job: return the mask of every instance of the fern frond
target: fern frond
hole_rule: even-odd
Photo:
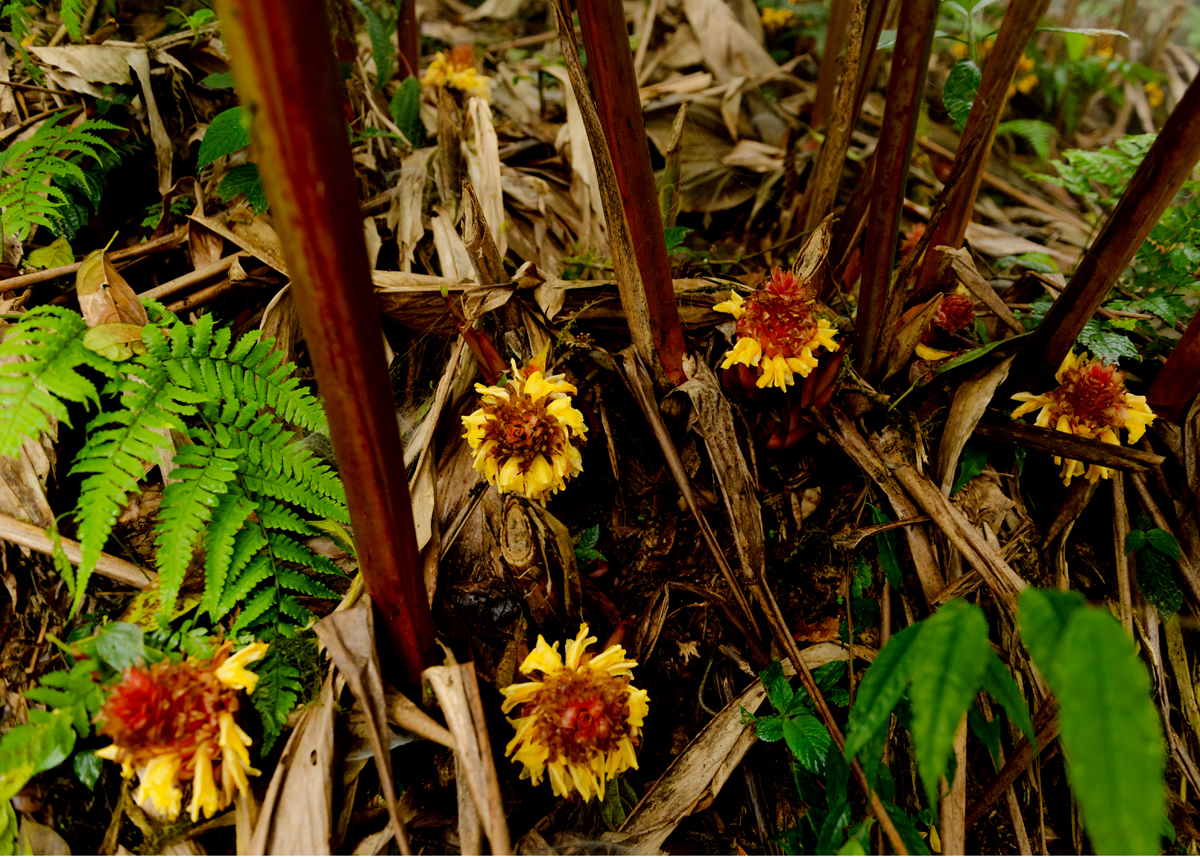
[[[69,114],[62,112],[46,119],[32,136],[11,146],[4,160],[5,171],[0,177],[0,233],[17,235],[18,240],[27,240],[34,224],[52,228],[56,211],[70,201],[65,193],[53,184],[55,178],[69,176],[82,182],[86,180],[83,170],[69,158],[84,155],[99,159],[98,150],[102,148],[114,151],[112,146],[94,133],[103,130],[120,130],[112,123],[97,119],[87,120],[74,129],[59,123]]]
[[[294,592],[311,597],[332,600],[341,599],[338,593],[319,581],[300,572],[289,569],[281,569],[277,575],[280,586],[285,587]]]
[[[296,484],[288,477],[270,472],[250,462],[246,463],[243,477],[248,490],[253,494],[281,501],[306,509],[319,517],[332,519],[344,524],[349,522],[349,516],[345,506]]]
[[[187,433],[181,417],[195,413],[195,406],[203,397],[173,384],[151,355],[143,355],[123,365],[125,374],[106,385],[104,393],[121,396],[122,409],[111,412],[102,412],[89,423],[86,442],[70,472],[92,474],[83,480],[75,514],[82,551],[75,587],[72,614],[81,606],[89,578],[128,494],[145,472],[145,462],[156,458],[156,450],[165,447],[164,439],[151,429],[172,428]]]
[[[243,529],[247,519],[257,510],[257,504],[248,498],[234,485],[230,485],[230,490],[219,498],[208,529],[205,542],[205,592],[198,612],[208,612],[212,622],[218,621],[217,608],[230,571],[238,572],[250,559],[252,554],[246,556],[241,566],[234,568],[235,550],[240,532],[252,532]],[[255,553],[266,543],[264,538],[261,545],[255,548]]]
[[[248,601],[235,621],[230,632],[235,635],[253,626],[269,612],[276,612],[278,607],[279,595],[275,587],[267,587],[257,591]]]
[[[290,531],[303,536],[313,536],[318,534],[318,530],[291,509],[264,498],[257,509],[257,517],[263,527],[269,529]]]
[[[302,566],[324,574],[336,577],[345,577],[344,573],[333,563],[328,559],[316,553],[287,534],[278,532],[268,532],[267,537],[269,546],[277,560]]]
[[[61,15],[63,23],[71,37],[77,41],[83,41],[84,37],[82,30],[83,19],[87,5],[86,0],[62,0]]]
[[[242,601],[246,599],[263,581],[272,576],[274,571],[269,554],[260,552],[256,554],[239,574],[231,579],[222,595],[218,605],[218,616],[223,617]]]
[[[61,400],[98,404],[99,396],[94,383],[77,370],[85,366],[112,377],[115,371],[114,364],[83,346],[83,337],[87,330],[86,322],[77,314],[54,306],[45,306],[29,311],[10,329],[0,348],[0,455],[19,456],[25,438],[36,440],[42,432],[49,432],[51,418],[70,425],[68,410]]]
[[[261,754],[265,756],[281,734],[288,715],[295,707],[303,691],[299,671],[287,658],[276,652],[269,652],[265,659],[253,668],[259,680],[249,699],[261,718],[264,733]]]
[[[256,429],[261,421],[257,422],[246,429],[232,429],[230,444],[244,448],[250,461],[271,474],[288,478],[311,489],[341,506],[346,504],[344,486],[331,468],[304,446],[291,442],[291,437],[277,424],[263,426],[256,433]]]

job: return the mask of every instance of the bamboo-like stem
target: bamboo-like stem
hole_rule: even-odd
[[[853,8],[853,0],[831,0],[825,38],[825,44],[818,73],[817,85],[809,121],[812,128],[820,128],[824,125],[833,103],[839,76],[839,56],[846,44]]]
[[[1020,58],[1048,7],[1050,0],[1014,0],[1006,11],[995,45],[988,58],[977,94],[961,139],[959,157],[968,149],[974,155],[966,165],[967,175],[955,194],[949,199],[947,213],[935,231],[930,245],[933,249],[944,245],[960,248],[970,220],[1005,103],[1007,91],[1013,80]],[[918,282],[919,289],[935,277],[943,253],[931,252],[926,255]],[[973,142],[981,142],[980,146],[972,148]]]
[[[399,15],[397,25],[398,47],[398,57],[400,69],[405,76],[411,75],[419,77],[420,56],[419,45],[420,30],[416,10],[416,0],[403,0],[399,5]]]
[[[589,141],[595,158],[620,292],[634,343],[660,384],[680,385],[687,379],[682,366],[685,345],[673,288],[665,240],[623,8],[619,0],[581,0],[578,6],[581,29],[588,58],[588,73],[600,129],[588,128]],[[589,113],[584,103],[591,100],[584,84],[576,82],[578,59],[564,1],[554,3],[564,54],[586,125]],[[618,195],[612,193],[605,175],[611,169]]]
[[[876,151],[871,205],[866,225],[865,246],[856,328],[855,368],[866,376],[876,362],[879,329],[888,292],[916,126],[939,4],[936,0],[903,0],[901,14],[905,26],[898,29],[888,86],[884,117],[879,136],[880,144]]]
[[[225,42],[243,103],[254,118],[253,132],[264,184],[282,245],[317,380],[326,405],[332,443],[348,489],[347,500],[364,584],[378,610],[392,648],[390,679],[407,687],[419,686],[421,670],[435,661],[434,631],[417,550],[412,510],[367,255],[363,241],[356,180],[343,115],[338,75],[332,51],[324,0],[218,0]]]
[[[1024,389],[1038,389],[1048,386],[1060,363],[1072,347],[1087,321],[1095,314],[1137,251],[1200,159],[1200,75],[1191,83],[1132,178],[1112,214],[1081,260],[1073,276],[1024,347],[1022,361],[1017,364],[1017,374],[1030,385]],[[1187,364],[1187,352],[1171,370],[1183,369]]]

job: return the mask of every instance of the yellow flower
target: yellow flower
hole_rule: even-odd
[[[151,807],[169,820],[174,820],[182,809],[182,784],[190,784],[192,793],[188,808],[192,821],[198,821],[201,814],[210,818],[230,804],[236,791],[249,792],[248,776],[261,773],[248,765],[250,738],[234,721],[241,704],[241,691],[252,692],[258,677],[244,667],[266,653],[266,643],[254,643],[231,656],[232,643],[225,643],[210,660],[188,659],[180,663],[165,661],[146,667],[131,667],[112,690],[99,713],[97,733],[109,736],[114,743],[95,752],[97,756],[119,763],[125,778],[137,776],[139,783],[133,798],[140,806]],[[219,772],[213,767],[219,753]]]
[[[247,694],[253,694],[258,678],[256,674],[245,669],[245,665],[261,658],[266,652],[268,645],[262,642],[255,642],[228,658],[216,669],[215,674],[218,680],[228,687],[238,690],[245,690]]]
[[[1164,102],[1165,95],[1160,85],[1156,81],[1152,81],[1145,84],[1144,88],[1147,96],[1148,105],[1152,108],[1160,106]]]
[[[794,16],[794,11],[788,8],[765,8],[761,10],[761,22],[765,29],[772,30],[778,29],[788,24]]]
[[[505,753],[524,766],[520,776],[538,785],[548,773],[554,795],[565,798],[576,791],[586,803],[594,796],[603,800],[607,782],[625,770],[638,767],[636,753],[649,703],[648,693],[629,684],[636,661],[628,660],[623,646],[613,645],[594,657],[585,650],[598,639],[588,635],[588,624],[582,624],[578,636],[565,644],[565,658],[559,655],[557,642],[551,647],[540,634],[537,645],[520,667],[521,673],[535,680],[504,687],[503,713],[507,714],[519,706],[518,716],[508,720],[517,732],[507,746]]]
[[[586,440],[586,428],[582,413],[573,407],[571,396],[577,390],[560,375],[544,376],[544,352],[522,371],[513,362],[513,376],[504,387],[475,385],[482,401],[480,408],[463,418],[464,436],[474,453],[473,467],[502,493],[515,493],[542,503],[553,493],[565,488],[566,482],[582,471],[582,458],[575,442]]]
[[[486,76],[480,75],[475,67],[473,53],[470,45],[460,45],[451,50],[449,56],[439,51],[421,79],[422,84],[428,86],[444,86],[456,89],[468,95],[473,95],[488,101],[490,97],[490,79]]]
[[[1023,403],[1011,413],[1015,419],[1038,409],[1035,425],[1117,445],[1121,443],[1117,431],[1123,428],[1127,431],[1129,443],[1136,443],[1155,418],[1144,397],[1129,394],[1124,383],[1125,374],[1115,366],[1071,352],[1064,359],[1056,375],[1059,387],[1045,394],[1019,393],[1011,397]],[[1101,478],[1110,478],[1111,469],[1094,464],[1086,466],[1080,461],[1055,456],[1055,463],[1063,465],[1062,473],[1064,484],[1069,485],[1073,476],[1084,476],[1093,482]]]
[[[736,320],[737,343],[724,355],[721,368],[726,369],[736,364],[759,368],[760,375],[756,382],[757,388],[776,387],[784,391],[795,382],[795,375],[806,378],[818,364],[817,352],[821,349],[831,352],[841,348],[834,338],[838,331],[826,320],[817,317],[814,311],[815,300],[793,274],[776,268],[764,288],[754,291],[747,300],[732,291],[727,301],[716,304],[714,310],[731,314]]]

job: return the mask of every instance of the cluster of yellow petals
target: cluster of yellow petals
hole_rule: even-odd
[[[625,648],[614,644],[595,656],[587,654],[586,649],[597,641],[584,623],[575,639],[565,644],[565,658],[540,635],[536,646],[519,668],[528,678],[540,673],[542,679],[515,684],[501,690],[506,698],[501,710],[506,714],[522,705],[522,715],[508,720],[517,731],[505,752],[523,767],[520,777],[538,785],[548,775],[554,795],[565,798],[576,791],[586,803],[593,797],[603,799],[607,782],[629,768],[638,769],[636,749],[649,708],[648,693],[629,684],[636,662],[626,658]],[[602,693],[612,698],[623,713],[623,722],[603,724],[606,740],[577,740],[573,731],[584,716],[577,713],[588,701],[562,697],[555,689],[575,682],[600,688]],[[561,743],[553,746],[546,736],[554,735]]]
[[[261,772],[250,766],[249,748],[252,738],[239,727],[230,711],[218,711],[216,715],[216,741],[188,742],[189,736],[181,736],[180,749],[168,747],[155,748],[146,760],[147,748],[121,746],[115,743],[96,751],[96,756],[121,764],[123,777],[130,780],[136,773],[139,783],[132,796],[136,803],[171,821],[175,820],[181,811],[183,794],[179,784],[182,770],[187,764],[195,770],[191,778],[192,794],[188,809],[191,820],[196,823],[202,813],[208,819],[229,806],[236,792],[250,793],[249,776],[257,776]],[[268,645],[257,641],[225,659],[213,672],[218,682],[230,691],[254,692],[258,677],[245,666],[262,657]],[[213,763],[219,755],[221,783],[215,781]]]
[[[1086,355],[1069,352],[1055,376],[1061,387],[1046,394],[1020,393],[1013,395],[1013,399],[1023,403],[1012,412],[1013,419],[1038,410],[1035,425],[1116,445],[1122,444],[1116,430],[1123,428],[1128,432],[1128,442],[1136,443],[1156,417],[1142,396],[1130,394],[1124,388],[1123,374],[1098,360],[1087,360]],[[1065,486],[1076,476],[1085,476],[1091,482],[1110,478],[1112,469],[1095,464],[1086,465],[1077,460],[1055,456],[1055,463],[1063,466],[1062,475]],[[1102,380],[1098,385],[1100,394],[1095,401],[1079,403],[1102,409],[1103,415],[1099,419],[1088,410],[1081,414],[1075,405],[1080,395],[1074,388],[1089,374],[1098,375]],[[1086,396],[1094,390],[1085,390]]]
[[[478,97],[486,101],[490,99],[490,77],[479,74],[472,61],[461,61],[454,51],[449,59],[443,52],[439,51],[420,80],[423,86],[443,86],[456,89],[466,94]]]
[[[787,25],[795,15],[794,10],[787,8],[780,8],[769,7],[761,9],[761,22],[764,28],[771,30],[777,29]]]
[[[1023,54],[1018,63],[1016,74],[1018,78],[1015,83],[1009,85],[1006,95],[1006,99],[1012,98],[1018,91],[1024,94],[1029,94],[1037,87],[1039,79],[1033,72],[1035,68],[1035,60]]]
[[[1149,107],[1155,108],[1161,105],[1165,99],[1165,93],[1159,84],[1153,80],[1144,85],[1144,90],[1146,94]]]
[[[464,436],[474,453],[473,467],[503,494],[512,492],[542,503],[552,494],[564,488],[567,481],[582,472],[582,457],[574,441],[586,439],[586,426],[582,413],[573,407],[571,395],[578,391],[560,375],[546,376],[541,369],[518,369],[514,361],[512,379],[504,387],[475,385],[481,397],[481,407],[463,418]]]
[[[773,342],[764,340],[740,332],[737,342],[725,355],[720,368],[725,369],[737,364],[758,368],[761,373],[755,384],[757,388],[775,387],[786,392],[789,385],[795,384],[795,375],[805,378],[818,366],[819,360],[814,353],[823,347],[831,352],[841,348],[834,338],[838,331],[826,320],[818,317],[815,321],[811,337],[796,349],[787,354]],[[747,312],[745,299],[732,290],[728,299],[713,306],[714,311],[729,313],[736,319],[741,319]]]

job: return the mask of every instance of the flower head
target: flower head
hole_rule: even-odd
[[[1147,96],[1147,103],[1151,108],[1155,108],[1161,105],[1165,98],[1164,92],[1159,84],[1153,80],[1144,84],[1144,89]]]
[[[615,644],[596,656],[585,651],[597,638],[588,636],[588,625],[583,623],[576,638],[565,645],[565,658],[539,634],[537,645],[519,668],[523,674],[536,680],[512,685],[502,690],[506,698],[501,710],[506,714],[517,708],[517,716],[508,720],[517,729],[505,752],[522,765],[521,779],[530,778],[536,786],[548,772],[554,795],[565,797],[577,791],[586,803],[594,796],[603,799],[607,781],[629,768],[638,769],[636,749],[648,709],[648,693],[629,684],[636,662],[627,659],[624,648]]]
[[[450,50],[449,56],[439,51],[421,79],[422,84],[428,86],[444,86],[487,100],[490,96],[490,78],[479,74],[476,68],[472,46],[467,44],[457,46]]]
[[[795,14],[792,9],[767,7],[761,10],[761,22],[764,28],[769,30],[773,30],[781,28],[789,23]]]
[[[248,775],[259,775],[249,764],[250,737],[236,725],[235,717],[241,705],[240,690],[252,691],[258,677],[244,666],[264,655],[267,645],[256,642],[231,656],[232,643],[227,643],[209,660],[189,659],[179,663],[164,661],[148,667],[131,667],[112,691],[98,715],[98,732],[114,740],[95,754],[121,764],[123,776],[140,780],[133,799],[143,807],[151,806],[160,814],[173,821],[181,810],[183,794],[181,784],[192,783],[192,797],[188,808],[192,820],[197,822],[202,811],[207,818],[228,806],[236,790],[249,791]]]
[[[587,439],[582,413],[573,407],[571,396],[577,389],[560,375],[545,376],[545,355],[544,351],[522,370],[514,362],[512,378],[503,387],[475,385],[482,401],[478,410],[463,418],[464,435],[475,454],[473,467],[502,493],[513,492],[543,503],[552,494],[564,488],[567,481],[582,471],[582,459],[575,442]]]
[[[724,356],[721,369],[726,369],[735,364],[759,368],[760,374],[755,386],[761,388],[773,386],[785,391],[795,381],[794,374],[806,378],[818,364],[817,352],[822,348],[830,352],[838,350],[840,346],[833,338],[837,331],[826,319],[818,318],[814,310],[815,298],[793,273],[776,268],[764,288],[755,291],[746,300],[733,291],[727,301],[715,305],[714,310],[731,314],[737,321],[738,342]]]
[[[1121,427],[1127,430],[1129,443],[1138,441],[1155,418],[1144,397],[1129,394],[1124,383],[1125,374],[1114,365],[1070,352],[1064,359],[1056,375],[1060,386],[1046,394],[1018,393],[1011,398],[1023,403],[1011,414],[1015,419],[1040,408],[1035,421],[1036,425],[1117,445],[1121,442],[1117,432]],[[1110,469],[1094,464],[1086,467],[1082,462],[1055,456],[1055,463],[1062,463],[1064,484],[1069,485],[1073,476],[1084,475],[1091,481],[1110,477]]]

